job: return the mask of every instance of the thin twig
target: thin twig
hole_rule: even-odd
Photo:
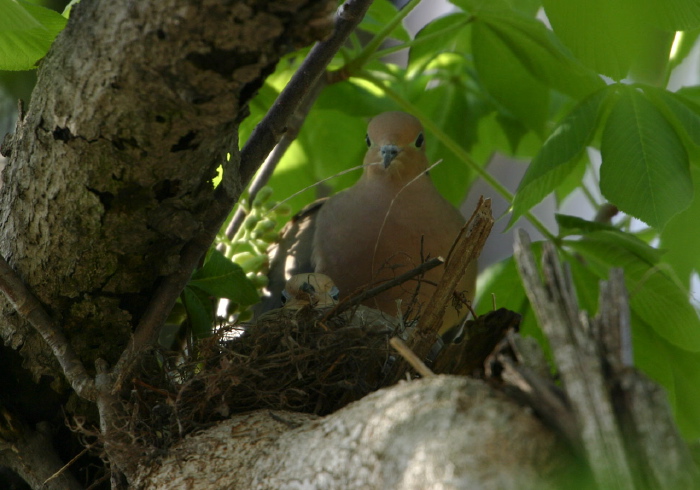
[[[16,272],[9,265],[4,258],[0,255],[0,288],[20,316],[26,320],[40,333],[51,349],[62,368],[67,379],[77,394],[86,400],[95,401],[97,397],[94,381],[88,374],[72,346],[59,327],[48,314],[39,301],[29,290]]]
[[[423,377],[428,377],[435,376],[435,373],[427,367],[423,361],[408,347],[404,341],[397,337],[392,337],[390,340],[390,344],[411,366],[415,371]]]
[[[128,346],[122,354],[113,371],[119,375],[113,387],[113,392],[119,391],[135,363],[146,349],[155,342],[160,329],[191,276],[192,272],[215,239],[218,232],[230,213],[240,195],[235,169],[230,167],[225,169],[223,179],[214,194],[214,199],[202,225],[202,231],[183,247],[179,269],[164,279],[156,290]],[[372,0],[347,0],[337,11],[334,32],[329,39],[316,45],[282,92],[273,106],[263,120],[256,128],[241,153],[239,181],[246,184],[283,134],[289,119],[302,102],[306,94],[325,70],[327,65],[363,17]]]
[[[438,338],[437,332],[442,323],[445,308],[451,299],[459,281],[464,274],[469,263],[477,259],[489,234],[494,222],[491,212],[490,200],[482,198],[472,216],[462,229],[449,254],[443,275],[425,309],[421,314],[418,325],[413,334],[408,340],[408,344],[412,351],[420,358],[426,358]],[[387,378],[392,384],[402,378],[407,367],[404,362],[397,362]]]
[[[421,275],[434,268],[443,264],[445,259],[439,257],[435,257],[404,273],[380,285],[370,289],[365,290],[358,294],[344,301],[334,308],[329,311],[324,317],[324,319],[337,315],[363,302],[411,279],[416,276]]]
[[[85,454],[91,449],[92,449],[93,445],[88,445],[90,446],[86,447],[61,468],[42,483],[45,487],[51,480],[58,478],[62,474],[76,461]]]

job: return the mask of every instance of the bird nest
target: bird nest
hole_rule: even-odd
[[[396,353],[389,346],[389,338],[401,333],[395,319],[365,307],[326,318],[323,310],[303,308],[298,311],[282,309],[261,317],[255,325],[223,327],[212,337],[198,342],[195,356],[185,361],[172,353],[158,352],[159,362],[142,367],[132,393],[131,409],[139,412],[140,427],[132,427],[138,436],[149,440],[152,446],[164,448],[191,431],[235,414],[258,409],[288,410],[322,415],[330,413],[380,387],[385,373],[394,361]]]

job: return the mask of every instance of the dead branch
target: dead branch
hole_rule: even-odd
[[[527,234],[521,230],[516,237],[515,256],[525,289],[544,332],[547,336],[559,371],[566,400],[562,403],[556,395],[558,388],[532,382],[525,371],[519,371],[521,381],[529,387],[523,391],[543,393],[534,407],[540,413],[548,413],[555,426],[568,427],[566,435],[586,458],[597,483],[601,488],[694,488],[698,483],[699,473],[674,424],[662,390],[631,367],[630,317],[622,271],[612,270],[609,281],[602,282],[600,290],[600,312],[593,320],[579,310],[573,283],[568,269],[560,265],[554,246],[550,243],[544,243],[542,261],[543,279],[538,271]],[[547,393],[555,395],[547,402]]]
[[[437,332],[441,324],[445,309],[451,302],[456,288],[468,265],[477,259],[491,230],[494,221],[491,212],[491,201],[482,197],[470,219],[463,227],[452,248],[447,259],[444,273],[430,301],[422,313],[417,327],[407,342],[410,349],[421,359],[426,359],[438,339]],[[404,361],[400,360],[387,378],[390,382],[396,382],[401,379],[408,366]]]

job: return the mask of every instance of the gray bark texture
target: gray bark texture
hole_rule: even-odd
[[[92,371],[95,358],[102,358],[112,365],[121,354],[159,279],[177,270],[182,246],[199,232],[214,198],[212,181],[220,164],[227,166],[223,184],[237,197],[243,186],[238,174],[237,125],[247,114],[247,105],[284,53],[323,37],[331,29],[334,3],[326,0],[263,1],[179,0],[114,2],[85,0],[74,7],[68,26],[59,36],[39,70],[38,82],[26,115],[19,120],[14,137],[2,150],[10,153],[0,193],[0,251],[61,326],[88,369]],[[61,371],[43,340],[3,299],[0,333],[6,345],[19,350],[35,379],[48,374],[60,388]]]
[[[528,408],[518,405],[483,382],[464,377],[438,376],[416,381],[406,382],[374,393],[324,418],[286,412],[258,411],[234,417],[212,428],[189,436],[173,448],[163,461],[144,464],[138,484],[148,489],[301,489],[538,489],[559,488],[564,481],[571,483],[573,466],[570,454],[557,440],[555,434],[544,427]]]

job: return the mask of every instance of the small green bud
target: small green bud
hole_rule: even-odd
[[[263,233],[273,230],[276,226],[276,221],[271,219],[264,219],[260,221],[256,224],[255,230],[256,232]]]
[[[268,257],[265,255],[258,255],[250,254],[251,257],[243,261],[237,263],[240,265],[244,272],[253,272],[257,273],[261,271],[268,260]]]
[[[287,216],[291,214],[291,207],[287,204],[285,203],[281,203],[283,204],[278,204],[274,209],[274,213],[278,215],[279,216]]]
[[[269,283],[268,277],[264,274],[250,272],[246,274],[246,276],[256,288],[260,289],[267,286]]]
[[[253,214],[249,214],[246,218],[243,224],[244,229],[248,230],[249,231],[253,230],[256,226],[259,220],[259,217]]]
[[[259,207],[263,205],[267,201],[270,199],[273,193],[273,189],[269,186],[265,186],[258,192],[253,202],[253,207]]]
[[[280,232],[271,231],[265,233],[260,236],[260,240],[261,240],[267,244],[275,243],[279,241],[280,234],[278,233]]]

